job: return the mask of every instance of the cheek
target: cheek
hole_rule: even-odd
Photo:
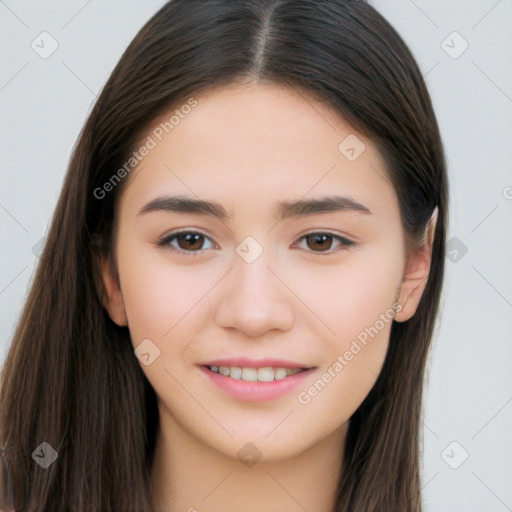
[[[141,368],[159,398],[174,411],[181,411],[180,400],[185,403],[188,398],[183,393],[173,376],[180,382],[186,382],[188,363],[194,358],[190,348],[196,338],[196,334],[205,328],[208,315],[208,293],[219,279],[214,269],[199,265],[177,265],[169,261],[164,252],[130,242],[123,243],[120,236],[118,248],[118,264],[119,274],[132,345],[136,349],[139,345],[146,350],[149,345],[152,355],[159,354],[146,366],[141,359]]]
[[[289,274],[288,279],[294,282],[294,290],[305,304],[324,325],[323,331],[326,335],[326,340],[335,339],[332,343],[342,349],[344,345],[366,328],[374,325],[381,315],[388,313],[397,295],[397,289],[401,274],[401,261],[398,251],[387,251],[377,248],[354,253],[345,259],[338,260],[335,264],[322,264],[302,263],[286,270]]]
[[[142,339],[148,338],[154,340],[162,350],[169,344],[164,341],[175,337],[175,333],[185,324],[199,327],[201,323],[202,307],[202,299],[218,280],[214,269],[199,265],[175,265],[166,256],[165,251],[130,246],[130,242],[123,244],[120,239],[118,264],[124,302],[133,344],[137,345]]]
[[[343,404],[335,409],[339,413],[332,416],[334,422],[348,419],[369,393],[381,369],[386,355],[393,318],[395,311],[392,306],[395,302],[397,287],[401,275],[402,265],[399,251],[385,249],[380,247],[351,258],[335,266],[310,266],[307,272],[303,269],[299,294],[307,299],[307,304],[329,329],[323,329],[325,336],[318,338],[319,346],[328,357],[324,357],[320,371],[301,390],[297,400],[303,405],[312,404],[305,409],[320,416],[332,414],[334,404]]]

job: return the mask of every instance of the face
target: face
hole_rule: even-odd
[[[406,321],[414,312],[425,282],[428,259],[424,255],[408,260],[397,198],[375,146],[325,106],[292,89],[277,86],[235,85],[216,89],[196,98],[197,106],[180,110],[179,120],[167,134],[160,123],[168,121],[174,111],[157,120],[141,140],[151,148],[128,179],[118,204],[115,252],[119,286],[105,264],[103,271],[110,315],[117,324],[127,324],[141,367],[157,394],[162,424],[184,432],[201,443],[235,458],[243,445],[252,443],[267,461],[296,456],[344,427],[371,389],[385,360],[392,321]]]

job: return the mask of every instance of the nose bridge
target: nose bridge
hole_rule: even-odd
[[[269,250],[249,239],[244,241],[237,247],[234,262],[234,266],[217,311],[217,323],[224,327],[233,327],[245,332],[248,336],[259,336],[271,329],[289,330],[293,324],[293,304],[289,293],[271,269],[275,260]]]
[[[258,259],[250,263],[240,260],[235,263],[234,275],[235,285],[238,288],[242,295],[246,295],[254,300],[267,299],[272,299],[272,295],[281,293],[277,288],[277,282],[275,277],[269,269],[270,258],[266,254],[262,254]]]
[[[260,242],[251,236],[248,236],[240,242],[236,248],[236,257],[234,263],[234,276],[235,286],[239,287],[242,294],[253,296],[255,300],[259,297],[264,298],[266,295],[269,299],[275,293],[279,293],[276,280],[269,268],[275,265],[275,258],[270,245],[267,240],[260,243],[263,237],[259,237]]]

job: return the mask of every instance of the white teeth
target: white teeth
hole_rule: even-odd
[[[229,372],[229,376],[235,379],[240,380],[241,378],[242,372],[241,368],[237,367],[231,367]]]
[[[274,380],[274,371],[272,367],[262,367],[264,368],[259,368],[257,372],[259,382],[270,382]]]
[[[281,380],[288,376],[293,375],[303,370],[299,368],[290,369],[279,367],[280,368],[265,367],[256,369],[256,368],[224,367],[210,366],[209,369],[213,372],[221,374],[228,377],[249,382],[271,382],[275,380]]]
[[[254,368],[242,368],[241,376],[241,380],[252,382],[254,382],[258,381],[258,373],[256,369]]]
[[[286,376],[286,369],[284,368],[276,368],[274,371],[274,376],[275,380],[281,380],[285,378]]]

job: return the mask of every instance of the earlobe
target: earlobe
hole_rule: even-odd
[[[415,313],[426,286],[429,277],[435,228],[437,220],[437,206],[429,221],[420,247],[412,250],[407,263],[399,290],[399,296],[397,300],[401,305],[401,309],[395,314],[395,320],[399,322],[404,322],[410,319]]]
[[[120,326],[127,326],[127,321],[123,298],[118,279],[114,274],[111,263],[107,257],[101,257],[101,272],[103,285],[105,293],[104,294],[103,304],[113,322]]]

